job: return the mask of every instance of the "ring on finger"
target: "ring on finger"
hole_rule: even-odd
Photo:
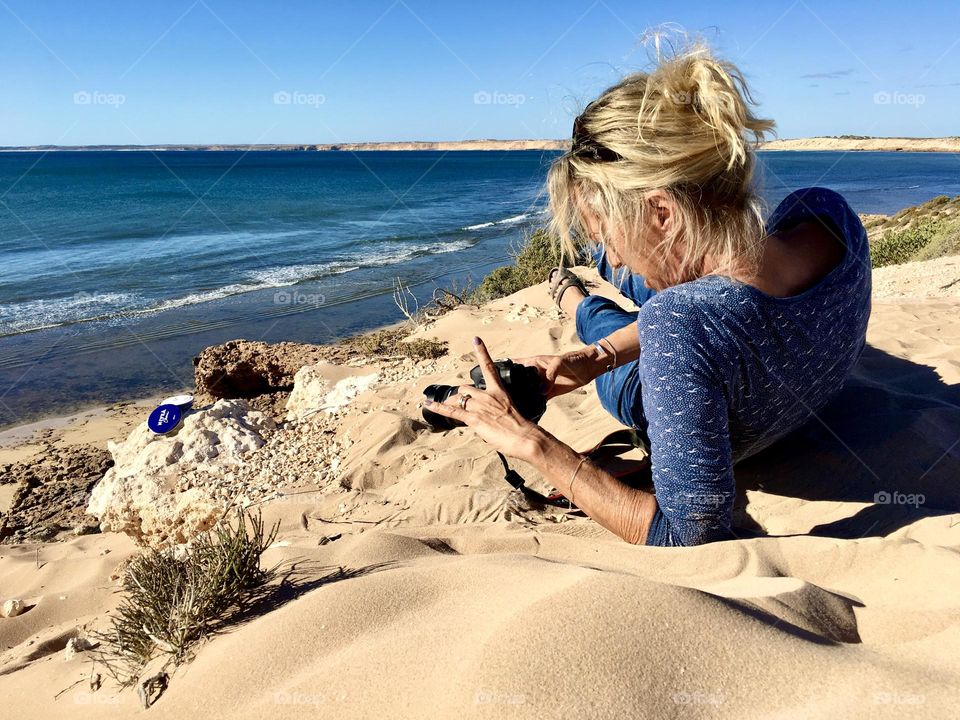
[[[458,403],[461,410],[465,410],[466,403],[472,397],[469,393],[465,393],[460,396]]]

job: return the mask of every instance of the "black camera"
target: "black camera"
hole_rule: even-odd
[[[541,379],[538,369],[507,360],[494,361],[494,365],[503,386],[520,414],[527,419],[537,423],[546,410],[546,396],[540,389]],[[452,395],[457,394],[462,386],[454,386],[434,384],[426,387],[423,392],[426,398],[436,403],[442,403]],[[422,413],[424,420],[434,428],[440,430],[447,430],[463,425],[463,423],[435,413],[424,407]],[[486,385],[481,366],[477,365],[469,372],[475,388],[485,391]]]

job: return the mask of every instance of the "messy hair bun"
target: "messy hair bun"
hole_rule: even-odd
[[[682,258],[679,280],[696,278],[708,253],[720,266],[741,267],[755,263],[764,224],[753,186],[754,148],[775,123],[755,116],[750,108],[754,102],[741,72],[731,63],[714,57],[706,46],[699,42],[666,56],[659,47],[652,71],[632,73],[602,93],[577,119],[574,143],[569,152],[554,161],[548,177],[552,230],[570,257],[575,257],[584,236],[574,194],[584,198],[607,230],[618,227],[628,238],[635,238],[646,211],[645,192],[662,189],[676,200],[680,216],[677,231],[657,248],[646,250]]]

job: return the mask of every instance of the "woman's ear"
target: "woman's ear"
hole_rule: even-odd
[[[651,212],[651,224],[655,225],[660,232],[664,235],[670,234],[675,227],[676,219],[676,204],[671,196],[667,193],[661,190],[656,190],[649,193],[647,196],[648,207]]]

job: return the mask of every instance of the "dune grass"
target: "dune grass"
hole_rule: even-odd
[[[260,516],[239,509],[233,521],[225,519],[211,530],[199,536],[184,549],[148,550],[134,558],[124,570],[122,581],[123,600],[111,616],[109,630],[95,635],[102,649],[95,657],[122,687],[136,684],[145,666],[156,658],[163,657],[163,667],[184,662],[194,644],[237,617],[261,596],[261,591],[274,576],[276,569],[262,569],[260,563],[262,552],[275,540],[278,525],[267,531]]]
[[[865,224],[870,238],[872,263],[875,268],[921,260],[929,260],[960,253],[960,196],[953,198],[941,195],[925,203],[905,208],[892,216],[872,219]]]
[[[432,359],[444,356],[447,351],[447,344],[443,341],[424,339],[405,340],[409,333],[402,329],[389,328],[347,338],[341,343],[347,349],[355,352],[356,356],[371,357],[402,356],[411,358],[415,360]]]

